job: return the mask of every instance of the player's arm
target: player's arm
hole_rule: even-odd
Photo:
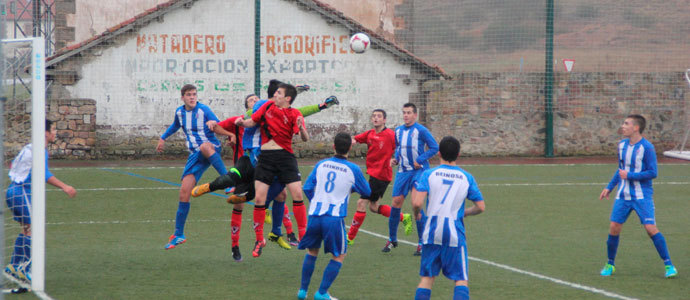
[[[657,159],[655,151],[653,148],[645,148],[644,158],[643,159],[643,163],[644,169],[640,172],[637,173],[633,172],[627,172],[627,178],[631,180],[645,180],[652,179],[656,178],[658,174],[657,171]]]
[[[316,186],[316,172],[320,163],[314,167],[314,168],[306,180],[304,184],[303,189],[304,193],[310,201],[311,201],[314,195],[314,191]]]
[[[466,208],[464,213],[464,217],[470,216],[477,215],[481,213],[485,210],[485,203],[482,199],[482,201],[473,201],[474,205],[472,207]]]
[[[77,192],[76,191],[73,187],[66,184],[61,181],[50,172],[48,167],[48,163],[47,154],[46,155],[45,170],[45,174],[46,182],[58,188],[59,188],[64,192],[71,198],[75,196]]]
[[[400,143],[397,138],[397,134],[394,133],[394,138],[395,144],[394,142],[395,148],[394,155],[391,161],[390,165],[393,166],[398,164],[399,162],[401,147]]]
[[[424,199],[426,199],[429,189],[429,185],[428,181],[429,175],[431,172],[430,170],[426,170],[421,176],[419,180],[415,181],[413,188],[416,192],[411,193],[412,195],[411,201],[414,215],[417,221],[422,219],[421,209],[424,203]]]
[[[610,192],[614,189],[616,185],[618,185],[621,179],[619,174],[619,170],[617,169],[609,183],[606,188],[604,188],[600,194],[599,199],[600,201],[604,198],[609,199]]]
[[[371,195],[371,189],[368,183],[361,170],[358,166],[355,166],[355,168],[352,168],[355,176],[354,190],[359,194],[360,194],[360,198],[368,199]]]
[[[366,131],[362,133],[354,136],[353,139],[353,145],[356,141],[356,143],[366,143],[367,137],[367,131]]]
[[[485,209],[485,203],[482,195],[479,189],[473,176],[466,174],[467,179],[468,177],[469,185],[468,190],[467,199],[471,200],[474,204],[473,206],[465,209],[464,215],[465,217],[470,216],[476,215],[482,213]]]
[[[166,139],[171,135],[175,133],[181,126],[177,117],[175,117],[172,124],[170,125],[160,138],[156,148],[157,153],[158,152],[162,152],[164,148],[165,140]]]
[[[299,116],[296,120],[298,127],[300,136],[303,142],[304,141],[305,142],[309,140],[309,135],[306,129],[303,116]]]
[[[330,107],[334,105],[338,105],[339,103],[338,99],[334,96],[331,96],[326,99],[325,99],[323,103],[319,104],[309,105],[298,108],[299,112],[305,117],[312,115]]]
[[[438,143],[435,140],[431,134],[428,130],[422,130],[420,137],[428,147],[428,150],[423,153],[417,157],[416,162],[421,165],[427,161],[436,154],[438,153],[439,149]]]

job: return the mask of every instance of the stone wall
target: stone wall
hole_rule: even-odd
[[[641,114],[647,118],[648,124],[644,134],[655,146],[658,153],[672,148],[681,140],[688,123],[688,107],[690,103],[682,73],[557,73],[554,82],[554,154],[559,156],[578,155],[607,155],[615,153],[615,143],[622,138],[617,131],[625,116],[634,113]],[[457,136],[463,143],[463,154],[496,156],[511,155],[540,156],[544,154],[545,133],[543,74],[533,73],[466,73],[458,76],[452,81],[430,81],[425,84],[424,89],[429,92],[427,107],[427,125],[438,140],[445,135]]]

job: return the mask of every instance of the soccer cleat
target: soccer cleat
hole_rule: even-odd
[[[226,196],[228,194],[234,193],[233,192],[235,191],[235,187],[229,187],[231,188],[226,188],[225,191]]]
[[[183,236],[175,236],[174,234],[170,236],[169,241],[165,246],[165,250],[173,249],[174,248],[178,245],[182,244],[186,242],[186,239],[183,234]]]
[[[261,241],[256,241],[255,244],[254,248],[252,252],[252,256],[254,257],[258,257],[260,256],[262,252],[262,248],[266,245],[266,241],[265,239]]]
[[[307,298],[307,291],[305,290],[300,289],[297,294],[297,298],[300,300],[303,300]]]
[[[310,90],[310,86],[305,84],[306,85],[299,85],[295,86],[298,95],[299,94]]]
[[[677,276],[678,272],[676,268],[672,265],[666,265],[665,268],[665,277],[668,278],[673,278]]]
[[[615,266],[608,263],[607,263],[601,271],[600,274],[602,276],[611,276],[615,271]]]
[[[242,261],[242,256],[239,249],[239,246],[233,246],[232,249],[232,256],[235,261],[238,262]]]
[[[5,274],[17,280],[18,280],[22,281],[23,279],[19,272],[18,267],[13,266],[12,264],[8,264],[4,270]]]
[[[205,194],[210,192],[210,187],[209,183],[207,183],[197,186],[194,187],[191,192],[191,196],[195,197],[199,197]]]
[[[381,251],[385,253],[386,253],[390,252],[392,248],[396,248],[398,246],[398,242],[396,241],[392,241],[388,240],[385,245],[384,247]]]
[[[228,197],[226,201],[230,204],[238,204],[242,203],[247,202],[247,192],[240,194],[233,194]]]
[[[266,210],[265,215],[266,215],[265,218],[265,223],[268,224],[272,224],[271,210],[270,212],[270,210]]]
[[[295,232],[287,234],[287,238],[290,245],[293,246],[297,246],[299,245],[299,241],[296,237],[294,233]]]
[[[269,234],[269,241],[271,241],[276,243],[282,248],[287,250],[291,250],[291,247],[289,243],[281,236],[278,236],[272,232],[270,233]]]
[[[403,218],[402,222],[404,229],[404,231],[406,235],[410,235],[412,231],[412,219],[410,214],[408,213],[404,214],[403,213]]]
[[[348,243],[347,244],[351,246],[352,245],[354,245],[354,239],[350,239],[348,236],[347,239]]]
[[[413,254],[413,256],[421,256],[422,254],[422,245],[420,244],[418,244],[416,250]]]
[[[328,293],[322,294],[317,291],[314,296],[314,300],[338,300],[337,298],[333,297]]]
[[[28,264],[21,264],[17,269],[18,274],[21,280],[25,281],[26,282],[31,283],[31,276],[30,272],[27,272],[26,268]]]

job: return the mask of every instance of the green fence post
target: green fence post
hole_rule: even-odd
[[[261,52],[260,40],[261,32],[261,19],[260,15],[261,7],[261,0],[255,0],[255,36],[254,34],[255,41],[255,45],[254,70],[255,74],[254,91],[255,94],[260,97],[261,85]]]
[[[546,14],[545,61],[545,85],[544,89],[545,97],[545,151],[544,153],[545,157],[554,157],[553,117],[553,85],[554,81],[553,66],[553,52],[554,20],[554,0],[546,0]]]

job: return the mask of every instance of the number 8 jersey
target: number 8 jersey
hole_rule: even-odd
[[[465,198],[475,202],[484,200],[472,175],[459,167],[447,165],[442,165],[435,168],[425,171],[416,183],[415,188],[421,192],[428,192],[428,200],[425,208],[426,218],[422,239],[422,244],[435,244],[444,246],[457,247],[465,241],[465,231],[463,221]]]
[[[309,216],[320,216],[324,215],[338,217],[345,217],[347,214],[347,208],[350,195],[353,191],[358,193],[363,197],[369,197],[371,192],[370,188],[359,166],[349,161],[344,156],[336,156],[323,160],[317,163],[304,184],[303,190],[310,201],[309,212]]]

